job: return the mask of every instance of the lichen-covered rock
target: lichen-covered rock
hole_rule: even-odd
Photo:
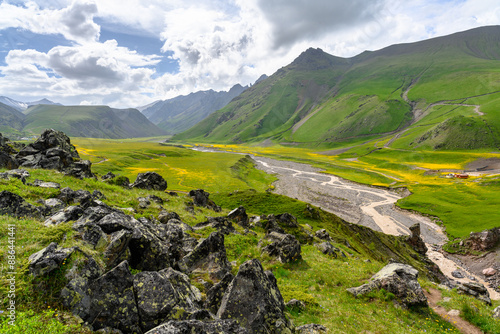
[[[102,176],[101,178],[103,181],[112,179],[116,177],[117,176],[113,173],[111,172],[108,172],[108,173]]]
[[[197,288],[191,285],[187,276],[170,268],[156,272],[142,272],[135,275],[134,280],[134,291],[137,299],[140,321],[140,326],[144,332],[158,326],[162,323],[169,320],[183,320],[187,319],[199,309],[201,300],[201,294]]]
[[[45,209],[44,211],[46,216],[51,215],[63,209],[65,205],[61,200],[54,198],[48,198],[50,199],[43,200],[42,199],[40,203],[44,204]]]
[[[148,208],[151,204],[151,201],[148,199],[144,197],[138,197],[137,199],[139,203],[139,208],[144,209]]]
[[[66,188],[61,189],[60,193],[57,198],[68,204],[77,204],[75,203],[83,204],[87,203],[92,200],[92,196],[90,192],[85,190],[80,189],[75,191],[68,187],[64,187]]]
[[[164,191],[167,187],[167,183],[162,176],[155,172],[147,172],[145,173],[139,173],[134,183],[130,184],[132,188],[137,188],[151,190],[155,190]]]
[[[290,301],[286,303],[286,307],[291,310],[305,310],[306,306],[306,304],[302,301],[295,299],[291,299]]]
[[[240,327],[236,321],[232,320],[217,320],[208,322],[204,322],[197,320],[192,320],[176,321],[172,320],[147,332],[146,334],[250,334],[250,332],[244,328]]]
[[[82,161],[79,156],[75,148],[71,143],[69,138],[63,132],[50,129],[44,131],[38,139],[33,143],[26,146],[15,156],[20,166],[32,168],[55,169],[80,178],[87,177],[93,177],[91,170],[91,163],[88,161]]]
[[[162,210],[158,216],[158,220],[162,223],[165,224],[169,222],[169,220],[174,219],[181,221],[181,219],[179,215],[175,212],[169,212],[165,210]]]
[[[317,244],[314,246],[324,254],[337,258],[337,252],[340,252],[340,250],[332,245],[328,242],[322,242],[324,243]]]
[[[27,202],[20,196],[11,192],[5,190],[0,192],[0,215],[8,215],[16,217],[31,217],[40,218],[42,215],[39,209],[31,204]]]
[[[325,229],[321,229],[315,232],[315,236],[320,239],[329,241],[331,238],[327,230]]]
[[[326,334],[327,332],[327,328],[321,325],[317,324],[305,324],[307,325],[303,325],[296,328],[296,334]]]
[[[107,268],[112,268],[120,263],[125,260],[129,260],[130,256],[130,251],[128,248],[129,242],[132,236],[132,232],[127,230],[120,230],[109,235],[110,241],[105,250],[103,255],[105,263]]]
[[[463,283],[458,283],[457,286],[457,292],[459,293],[471,295],[477,299],[482,301],[489,305],[491,305],[491,301],[489,293],[485,286],[479,283],[473,282],[465,282]]]
[[[245,209],[243,206],[241,206],[231,211],[227,216],[229,219],[241,226],[247,228],[249,227],[249,219]]]
[[[227,273],[220,282],[214,285],[207,291],[206,296],[205,307],[212,313],[216,314],[221,304],[223,296],[229,285],[235,277],[231,273]]]
[[[224,243],[224,235],[219,232],[212,232],[208,238],[200,241],[193,251],[182,258],[178,263],[179,268],[186,273],[190,273],[194,271],[206,272],[211,276],[218,279],[223,278],[226,273],[231,271],[231,265],[227,259]]]
[[[231,221],[225,217],[207,217],[207,221],[199,223],[194,226],[194,229],[202,229],[210,226],[211,227],[215,228],[219,232],[225,235],[231,234],[236,232],[235,228],[233,226]]]
[[[258,334],[263,333],[288,334],[293,333],[293,326],[284,314],[285,305],[275,279],[271,272],[264,272],[263,268],[258,260],[254,259],[246,262],[240,266],[238,273],[229,286],[224,296],[220,307],[217,313],[217,317],[221,319],[234,319],[243,327],[248,329],[252,333]]]
[[[52,182],[44,181],[36,179],[36,180],[32,181],[34,182],[30,185],[43,188],[47,188],[58,189],[60,188],[60,184],[55,182]]]
[[[212,200],[208,199],[210,194],[202,189],[199,189],[195,190],[190,190],[189,195],[193,200],[194,205],[196,206],[208,208],[213,210],[216,212],[220,212],[221,208],[215,204]]]
[[[26,184],[26,179],[30,177],[30,173],[27,171],[23,169],[12,169],[0,174],[4,178],[9,178],[9,179],[13,178],[21,180],[24,183],[22,184]]]
[[[286,213],[276,215],[276,218],[280,226],[285,227],[295,228],[299,227],[296,217],[290,214],[285,212]]]
[[[73,314],[77,315],[95,330],[108,327],[118,329],[125,333],[140,333],[142,332],[139,326],[139,317],[133,289],[133,277],[128,268],[128,263],[125,261],[98,278],[93,280],[89,280],[81,277],[71,281],[61,293],[64,305],[72,310]]]
[[[267,237],[272,241],[272,243],[263,248],[263,252],[267,252],[269,255],[273,256],[278,257],[279,261],[283,263],[287,263],[301,259],[301,247],[299,242],[293,235],[274,232],[270,232]]]
[[[61,210],[45,220],[44,225],[47,226],[53,226],[58,225],[62,223],[71,221],[79,219],[82,214],[83,214],[84,210],[79,206],[70,206]]]
[[[75,248],[62,248],[58,247],[58,244],[53,242],[48,246],[40,251],[33,254],[29,257],[29,265],[28,267],[30,272],[34,277],[43,276],[48,274],[59,268],[63,263],[73,252]]]
[[[363,295],[375,289],[383,289],[394,294],[397,302],[403,307],[416,306],[428,306],[426,298],[420,285],[417,280],[418,276],[418,270],[408,265],[395,262],[391,262],[383,268],[371,278],[370,282],[359,287],[346,289],[346,290],[355,296]]]
[[[80,231],[83,240],[90,244],[95,248],[106,245],[107,243],[107,236],[102,230],[100,227],[92,223],[90,223],[83,226]]]
[[[14,157],[13,155],[16,153],[16,150],[11,146],[10,141],[8,138],[2,136],[1,132],[0,134],[0,168],[14,169],[18,167],[18,163]]]

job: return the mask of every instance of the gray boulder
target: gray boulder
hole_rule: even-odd
[[[53,242],[45,248],[31,255],[28,260],[29,262],[28,268],[30,272],[34,277],[43,276],[48,274],[60,268],[63,263],[73,252],[75,248],[62,248],[58,247],[58,244]]]
[[[458,283],[456,288],[458,293],[470,295],[476,298],[477,299],[482,301],[489,305],[491,305],[491,301],[489,293],[485,286],[479,283],[471,282],[465,282],[463,283]]]
[[[61,210],[45,220],[44,225],[47,226],[54,226],[63,223],[79,219],[82,214],[83,214],[84,210],[79,206],[70,206]]]
[[[227,215],[228,219],[229,219],[241,226],[247,228],[249,227],[249,219],[245,209],[243,206],[241,206],[233,210]]]
[[[303,325],[296,328],[296,334],[323,334],[327,333],[327,328],[321,325],[317,324],[305,324],[307,325]]]
[[[197,206],[211,209],[215,211],[216,212],[220,212],[221,208],[215,204],[212,200],[208,199],[210,194],[202,189],[199,189],[195,190],[190,190],[189,195],[193,200],[194,205]]]
[[[120,230],[109,235],[110,241],[105,250],[103,255],[105,263],[107,268],[112,268],[114,267],[123,261],[130,259],[130,251],[128,248],[129,243],[132,236],[132,232],[127,230]]]
[[[202,229],[208,227],[212,227],[216,229],[221,233],[225,235],[236,233],[236,231],[232,224],[232,223],[228,218],[224,217],[207,217],[207,221],[200,223],[199,223],[194,226],[194,229]]]
[[[49,182],[36,179],[36,180],[32,181],[34,182],[30,185],[37,187],[46,188],[58,189],[60,188],[60,184],[55,182]]]
[[[327,230],[325,229],[321,229],[315,232],[315,236],[320,239],[329,241],[331,238]]]
[[[426,298],[420,285],[417,280],[418,276],[418,270],[408,265],[395,262],[391,262],[383,268],[370,279],[370,282],[359,287],[351,288],[346,290],[355,296],[363,295],[375,289],[383,289],[394,294],[397,302],[403,307],[416,306],[428,306]]]
[[[301,247],[299,241],[292,235],[288,234],[284,234],[276,232],[270,232],[267,237],[273,242],[262,249],[263,252],[267,252],[269,255],[274,256],[278,258],[280,262],[285,263],[296,261],[301,259]]]
[[[140,325],[143,331],[147,331],[169,320],[186,320],[199,309],[201,300],[201,294],[197,288],[191,285],[187,276],[170,268],[156,272],[142,272],[135,275],[134,280],[134,291],[137,299],[140,321]]]
[[[180,270],[186,273],[190,273],[195,271],[208,273],[211,277],[218,279],[223,278],[226,273],[231,271],[231,265],[227,259],[224,243],[224,235],[218,232],[212,232],[208,238],[200,241],[193,251],[182,258],[178,263]]]
[[[239,325],[247,329],[252,333],[265,333],[288,334],[293,333],[293,326],[284,314],[285,305],[275,279],[271,272],[264,272],[263,268],[258,260],[254,259],[246,262],[240,266],[238,273],[228,288],[222,300],[221,305],[217,313],[217,317],[221,319],[233,319],[237,321]]]
[[[27,202],[20,196],[11,192],[5,190],[0,192],[0,215],[8,215],[16,217],[30,217],[41,218],[42,214],[38,208]]]
[[[240,327],[236,321],[232,320],[217,320],[208,322],[204,322],[197,320],[192,320],[176,321],[172,320],[147,332],[146,334],[250,334],[250,332],[244,328]]]
[[[332,245],[328,242],[322,242],[324,243],[316,244],[315,247],[319,250],[322,252],[322,253],[333,257],[336,258],[338,257],[337,253],[341,250],[337,248]]]
[[[175,219],[181,221],[181,219],[179,215],[175,212],[169,212],[165,210],[162,210],[158,216],[158,220],[162,223],[165,224],[170,221],[168,220]]]
[[[138,188],[142,189],[153,190],[164,191],[167,187],[167,183],[162,176],[155,172],[147,172],[145,173],[139,173],[134,183],[130,184],[132,188]]]
[[[280,225],[281,226],[285,228],[295,228],[299,227],[296,217],[290,214],[285,212],[286,213],[276,215],[276,218],[278,222]]]
[[[500,306],[497,306],[493,311],[493,317],[497,319],[500,319]]]
[[[214,285],[206,292],[206,296],[205,307],[207,309],[212,313],[216,314],[221,304],[223,296],[229,285],[235,277],[231,273],[227,273],[220,282]]]

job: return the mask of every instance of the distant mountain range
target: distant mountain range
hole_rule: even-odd
[[[19,111],[23,111],[32,106],[40,104],[53,105],[61,105],[60,103],[56,103],[44,98],[38,101],[26,102],[17,101],[8,97],[4,96],[0,96],[0,103],[11,107]]]
[[[190,129],[174,136],[172,140],[220,143],[276,143],[314,147],[334,147],[352,145],[370,140],[392,148],[449,149],[500,149],[500,143],[500,52],[500,26],[490,26],[414,43],[394,45],[377,51],[363,53],[351,58],[341,58],[330,55],[319,49],[308,49],[290,64],[245,91],[225,107],[213,113]]]
[[[237,84],[228,91],[223,91],[217,92],[212,90],[195,92],[185,96],[179,96],[171,99],[155,102],[147,106],[138,108],[148,119],[169,134],[179,133],[188,129],[202,120],[212,113],[222,108],[248,88]]]

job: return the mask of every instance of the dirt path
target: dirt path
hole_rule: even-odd
[[[482,331],[453,312],[447,312],[445,308],[436,304],[442,299],[441,292],[436,289],[430,288],[428,293],[424,288],[424,293],[427,298],[430,307],[439,315],[445,320],[449,322],[458,329],[461,333],[468,334],[482,334]]]

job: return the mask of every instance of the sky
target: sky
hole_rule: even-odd
[[[500,24],[500,2],[496,0],[189,0],[38,0],[32,1],[0,0],[0,94],[26,103],[44,98],[67,105],[102,104],[117,108],[139,107],[157,100],[162,100],[200,90],[228,90],[235,84],[247,85],[253,83],[263,74],[271,75],[280,68],[287,65],[309,47],[319,48],[335,56],[352,57],[366,50],[377,50],[393,44],[413,42],[482,26]]]

